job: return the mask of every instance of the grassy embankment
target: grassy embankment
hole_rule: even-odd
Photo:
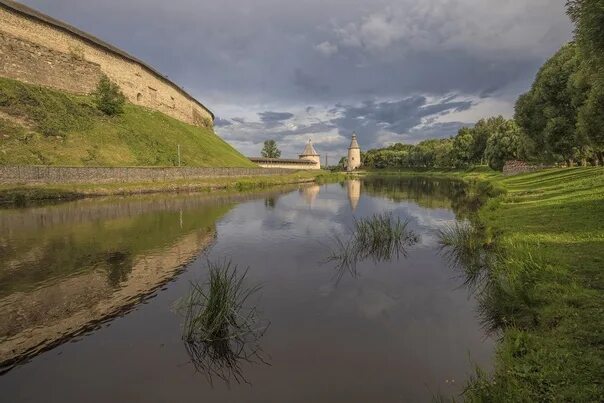
[[[0,77],[0,165],[114,166],[173,166],[177,164],[177,145],[181,147],[181,162],[183,166],[208,167],[255,167],[255,165],[225,142],[210,129],[189,125],[155,111],[126,103],[123,115],[109,117],[98,111],[89,96],[77,96]],[[20,203],[31,200],[68,199],[92,196],[115,195],[177,191],[245,190],[275,185],[314,181],[327,174],[320,172],[295,172],[286,175],[231,178],[218,178],[153,182],[95,184],[56,184],[6,185],[0,186],[0,203]]]
[[[91,96],[77,96],[0,77],[0,165],[51,165],[74,166],[173,166],[177,164],[177,145],[181,147],[181,163],[185,166],[212,167],[251,167],[256,166],[209,129],[189,125],[161,113],[127,103],[123,115],[108,117],[95,108]]]
[[[604,167],[547,170],[509,177],[481,168],[463,172],[426,171],[403,174],[458,177],[467,180],[488,181],[505,193],[489,200],[478,212],[479,222],[486,227],[490,242],[494,242],[501,255],[490,276],[494,284],[483,296],[483,319],[499,321],[501,340],[497,350],[494,375],[490,377],[480,373],[469,385],[464,397],[467,401],[604,401]]]
[[[507,194],[489,201],[479,212],[481,221],[497,236],[496,241],[504,253],[504,264],[501,271],[504,287],[495,302],[508,318],[497,354],[496,367],[493,382],[481,376],[470,385],[467,395],[468,400],[488,401],[604,401],[604,168],[571,168],[545,171],[504,178],[490,178],[499,186],[506,190]]]

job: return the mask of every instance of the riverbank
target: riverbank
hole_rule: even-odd
[[[490,315],[496,315],[502,325],[498,332],[501,338],[497,353],[494,373],[490,376],[480,372],[468,386],[464,398],[469,401],[603,401],[604,341],[604,167],[551,169],[508,177],[490,170],[401,172],[388,174],[455,177],[468,181],[486,181],[502,191],[500,195],[489,199],[478,212],[478,222],[484,226],[491,242],[496,242],[500,261],[489,275],[496,285],[478,298],[490,304]]]
[[[175,192],[239,191],[266,188],[272,186],[301,183],[310,183],[345,178],[345,174],[311,171],[297,171],[290,174],[265,176],[238,176],[192,179],[183,179],[168,181],[153,181],[125,183],[112,183],[82,184],[78,183],[54,184],[0,185],[0,204],[22,205],[31,202],[58,200],[71,200],[89,197],[117,195],[130,195],[150,193]]]

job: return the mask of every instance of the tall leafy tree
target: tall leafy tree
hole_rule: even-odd
[[[501,171],[506,161],[516,159],[520,156],[521,136],[520,129],[516,123],[512,120],[507,120],[501,125],[497,129],[488,139],[485,155],[489,165],[493,169]]]
[[[276,142],[277,141],[270,139],[272,140],[268,140],[264,141],[263,148],[261,152],[261,155],[265,158],[278,158],[281,156],[281,152],[278,148]]]
[[[569,0],[567,4],[568,13],[575,24],[575,38],[581,58],[581,68],[575,81],[580,83],[585,94],[585,101],[578,106],[577,127],[578,134],[583,141],[587,140],[599,156],[600,162],[604,164],[604,0]]]
[[[573,153],[573,148],[579,144],[579,138],[576,132],[577,105],[582,102],[574,100],[580,95],[573,91],[573,76],[579,69],[580,63],[575,43],[569,43],[563,47],[541,67],[529,92],[521,96],[516,103],[515,112],[515,119],[528,137],[536,144],[536,150],[541,153],[545,151],[558,156],[566,160],[572,159]]]
[[[469,167],[472,163],[474,137],[472,133],[472,129],[463,126],[458,132],[453,141],[452,148],[452,157],[453,165],[458,168],[464,168]]]

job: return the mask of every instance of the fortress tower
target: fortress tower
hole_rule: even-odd
[[[311,140],[310,138],[302,154],[298,155],[301,160],[305,160],[314,162],[316,164],[313,169],[320,169],[320,155],[317,153],[312,144]]]
[[[359,145],[357,141],[356,135],[353,131],[351,143],[348,149],[347,164],[347,171],[352,171],[358,168],[361,164],[361,160],[360,149]]]

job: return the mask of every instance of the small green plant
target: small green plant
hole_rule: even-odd
[[[110,116],[118,115],[123,113],[124,106],[126,99],[119,87],[119,85],[113,82],[106,76],[102,76],[93,95],[94,102],[99,110]]]
[[[336,235],[334,246],[328,260],[336,262],[340,273],[342,274],[342,269],[346,269],[356,277],[356,263],[371,258],[376,262],[387,261],[394,257],[398,259],[401,255],[405,257],[407,253],[407,247],[414,245],[419,241],[419,236],[413,231],[408,229],[408,221],[403,221],[398,217],[394,217],[392,213],[376,214],[368,218],[363,218],[355,221],[351,236],[347,242]]]
[[[178,302],[177,308],[184,316],[183,332],[182,336],[186,348],[196,369],[206,374],[211,384],[213,376],[217,376],[228,383],[233,379],[238,382],[246,382],[240,367],[240,362],[266,362],[262,356],[260,341],[269,325],[263,322],[255,306],[247,306],[252,296],[260,290],[260,286],[249,286],[245,284],[247,269],[242,273],[228,260],[218,263],[208,262],[209,278],[206,283],[191,283],[191,289],[187,297]]]

